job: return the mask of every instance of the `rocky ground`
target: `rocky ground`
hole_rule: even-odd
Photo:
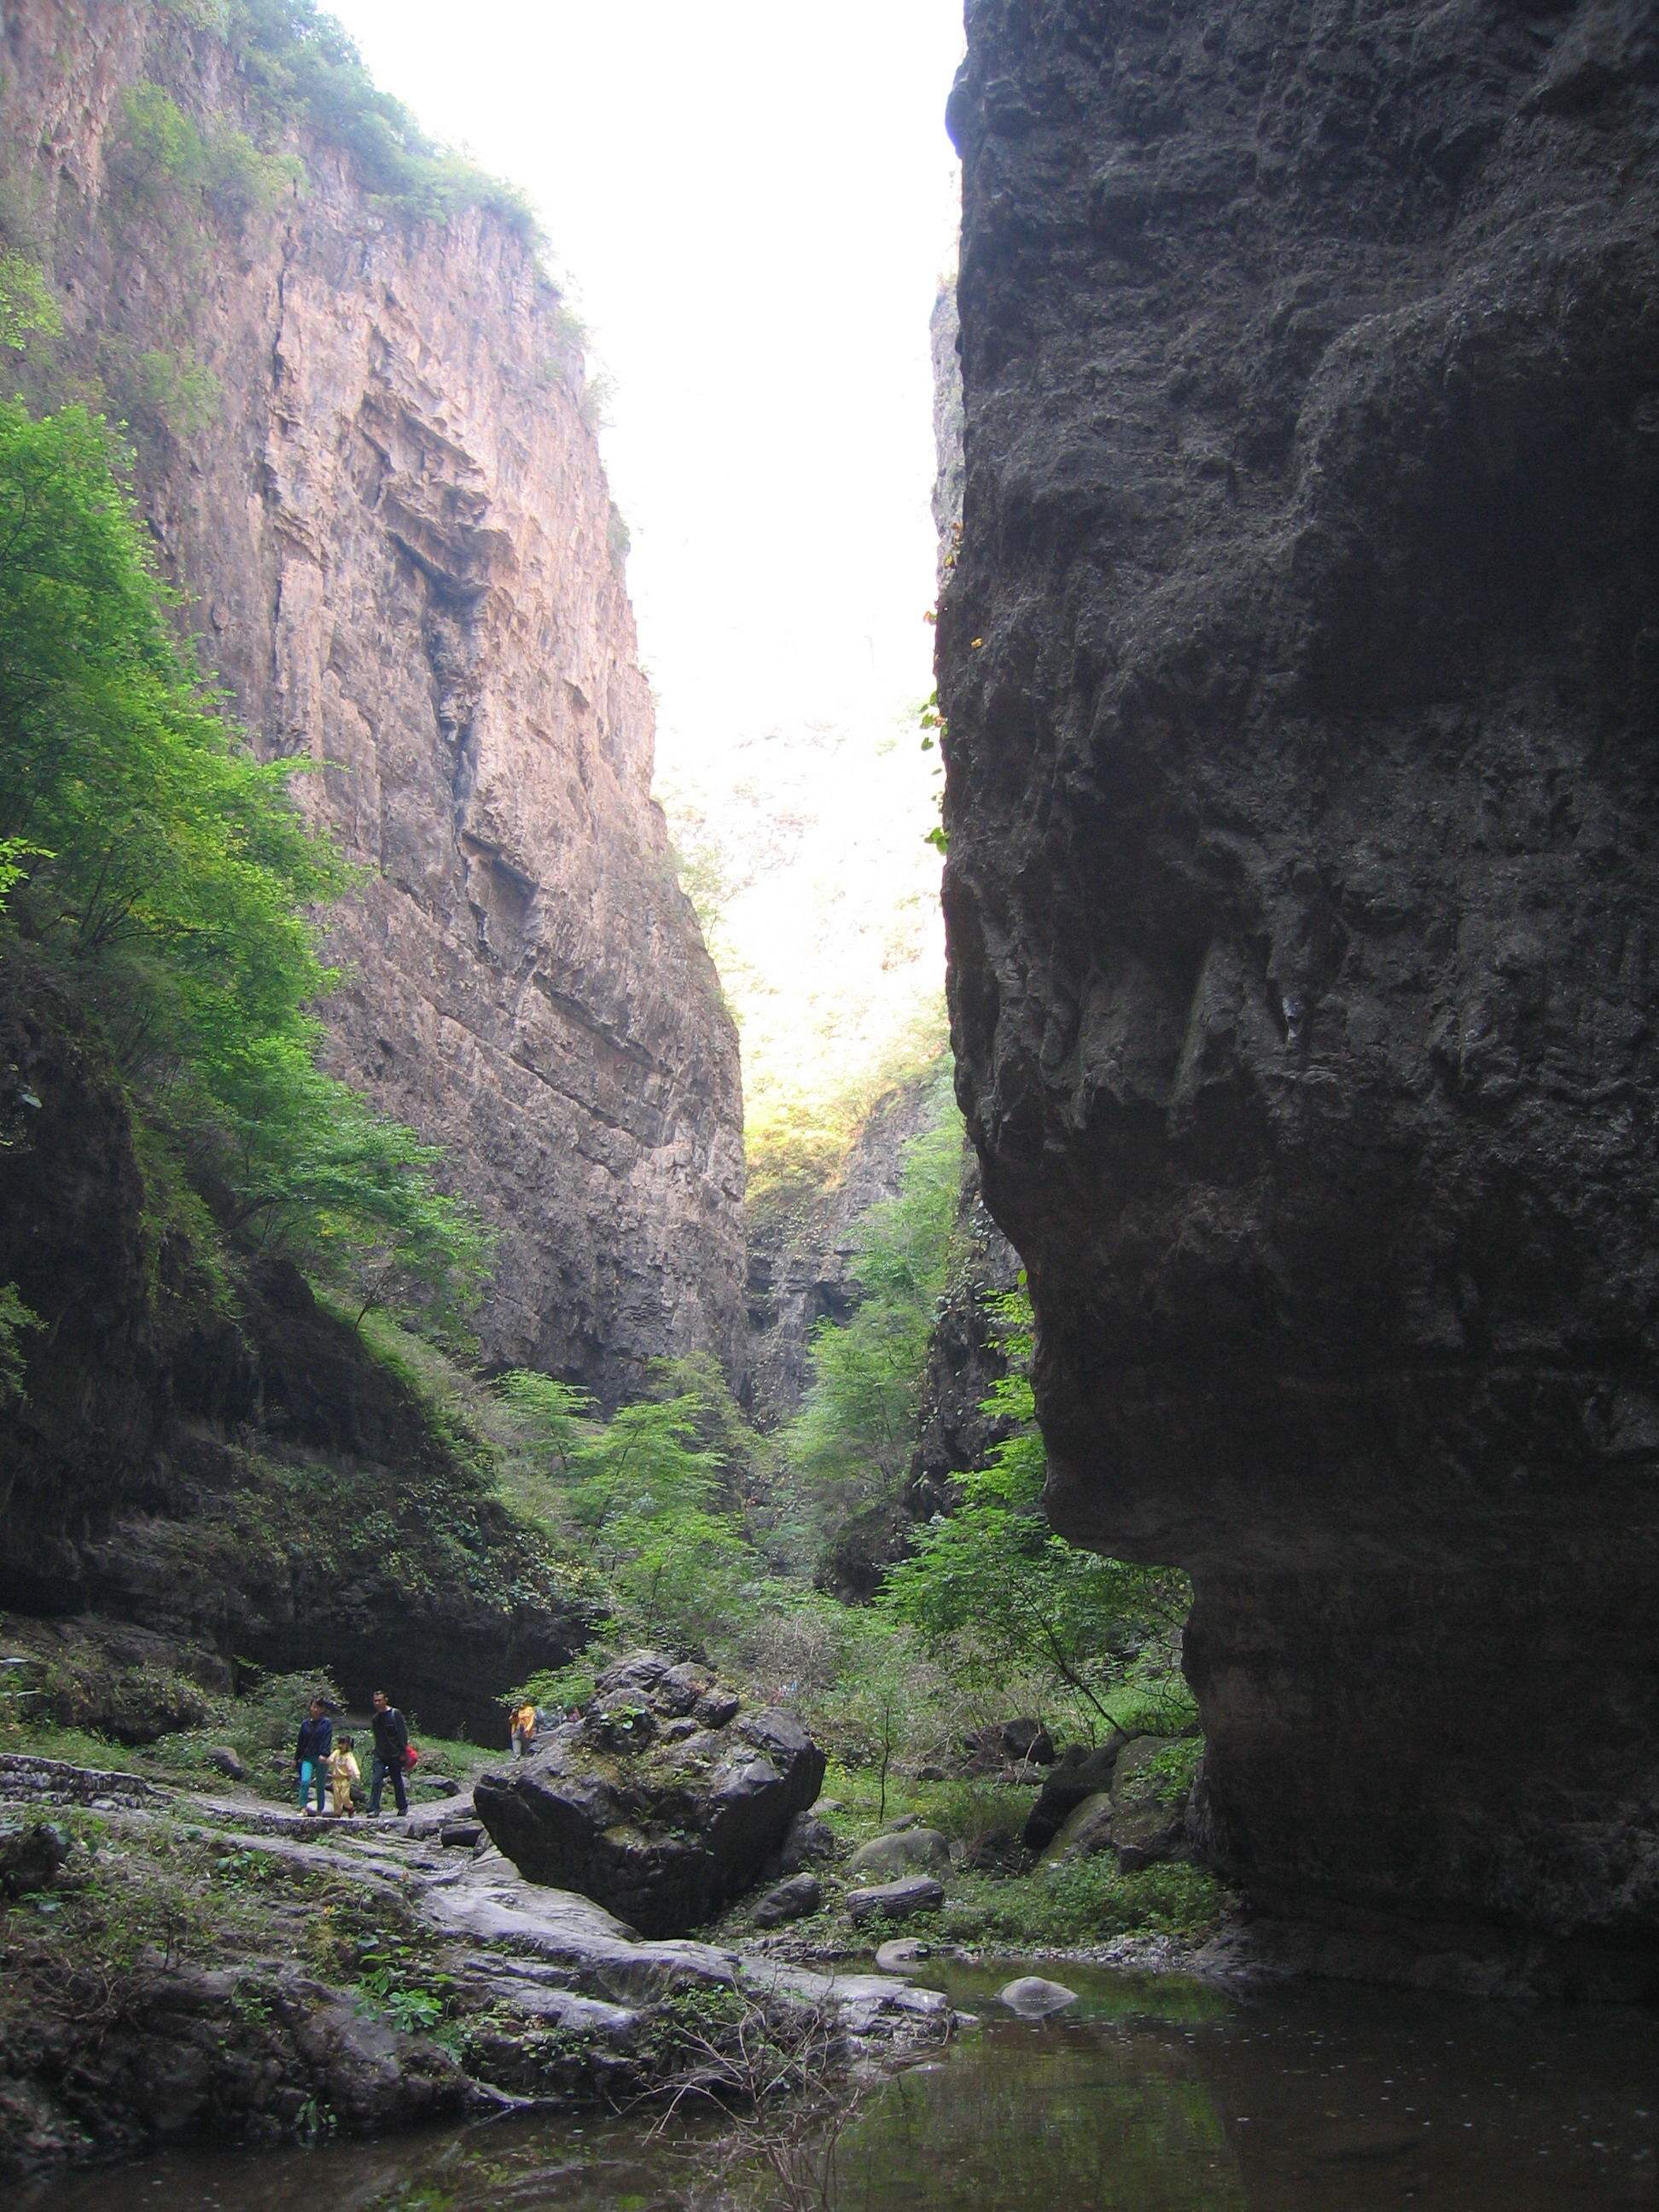
[[[0,1773],[0,2172],[125,2154],[198,2136],[270,2143],[376,2131],[449,2115],[532,2106],[611,2106],[669,2090],[692,2072],[714,2090],[743,2088],[730,2053],[760,2033],[775,2051],[831,2065],[944,2039],[953,2018],[944,1998],[884,1975],[815,1972],[745,1947],[690,1940],[649,1942],[585,1898],[526,1882],[483,1838],[465,1796],[405,1819],[323,1820],[272,1808],[238,1788],[193,1790],[24,1753],[3,1753]]]

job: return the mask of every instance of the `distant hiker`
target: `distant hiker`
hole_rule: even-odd
[[[361,1787],[361,1770],[355,1755],[355,1737],[343,1734],[327,1765],[332,1810],[336,1816],[349,1816],[356,1813],[355,1791]]]
[[[333,1727],[321,1697],[312,1699],[307,1716],[300,1727],[295,1749],[295,1762],[298,1783],[297,1801],[302,1812],[310,1814],[313,1808],[307,1801],[314,1785],[316,1814],[325,1812],[325,1791],[327,1780],[327,1766],[333,1749]]]
[[[379,1816],[384,1783],[390,1777],[399,1815],[408,1814],[408,1801],[404,1779],[410,1741],[408,1728],[402,1712],[391,1704],[384,1689],[374,1692],[372,1724],[374,1741],[369,1814]]]
[[[534,1704],[527,1701],[513,1711],[511,1717],[511,1741],[514,1758],[524,1758],[533,1749],[538,1725],[539,1716]]]

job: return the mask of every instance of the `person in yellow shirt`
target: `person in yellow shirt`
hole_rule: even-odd
[[[513,1711],[510,1723],[512,1746],[514,1757],[524,1758],[533,1749],[538,1726],[539,1716],[534,1704],[527,1701]]]
[[[331,1812],[337,1816],[350,1816],[355,1811],[354,1790],[361,1787],[361,1770],[355,1756],[355,1739],[349,1735],[339,1738],[328,1762]]]

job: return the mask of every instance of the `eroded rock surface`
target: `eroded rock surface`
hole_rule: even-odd
[[[159,84],[210,143],[272,130],[226,43],[184,10],[131,1],[21,0],[4,10],[0,123],[15,153],[8,202],[64,305],[62,366],[134,425],[140,499],[167,571],[193,595],[190,617],[259,750],[317,763],[301,794],[368,876],[332,928],[343,985],[325,1010],[334,1069],[448,1151],[453,1176],[498,1230],[500,1264],[482,1328],[491,1356],[579,1377],[611,1398],[627,1393],[653,1356],[709,1352],[742,1370],[741,1100],[736,1037],[650,793],[654,728],[571,322],[526,240],[497,216],[472,208],[432,223],[370,193],[347,158],[293,111],[276,134],[307,178],[265,207],[187,189],[123,141],[131,88]]]
[[[583,1717],[552,1729],[529,1759],[481,1778],[472,1795],[477,1812],[501,1851],[532,1881],[578,1891],[651,1937],[677,1936],[702,1923],[755,1883],[781,1848],[793,1820],[816,1800],[826,1762],[796,1717],[781,1710],[746,1708],[702,1669],[638,1653],[603,1676]]]
[[[966,402],[966,532],[939,624],[948,754],[946,901],[959,1079],[993,1210],[1030,1271],[1055,1523],[1072,1538],[1189,1570],[1198,1594],[1185,1656],[1208,1731],[1207,1814],[1214,1858],[1261,1901],[1499,1923],[1653,1954],[1659,1940],[1658,1515],[1652,977],[1659,481],[1659,51],[1650,11],[1601,0],[1532,9],[1249,0],[1182,9],[972,0],[969,58],[951,108],[966,172],[960,307]]]

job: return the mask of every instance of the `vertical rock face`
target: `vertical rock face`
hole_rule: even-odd
[[[965,545],[939,626],[949,743],[947,908],[957,1053],[990,1205],[1030,1270],[1057,1525],[1106,1549],[1188,1566],[1199,1591],[1187,1660],[1210,1733],[1209,1801],[1218,1858],[1265,1900],[1494,1920],[1653,1958],[1659,1942],[1659,1265],[1654,1233],[1659,673],[1659,34],[1638,6],[1244,0],[1187,9],[970,0],[969,60],[952,105],[966,174],[960,305],[968,416]]]
[[[254,120],[231,52],[179,12],[125,1],[17,0],[4,11],[3,118],[13,167],[9,186],[64,305],[67,358],[135,422],[140,494],[167,568],[196,599],[191,617],[258,748],[319,763],[303,801],[367,872],[332,934],[343,986],[326,1010],[333,1068],[449,1150],[456,1181],[501,1232],[501,1270],[483,1327],[491,1356],[544,1365],[618,1395],[652,1355],[708,1350],[741,1367],[741,1097],[736,1038],[650,794],[654,733],[597,447],[579,406],[580,365],[556,295],[509,224],[477,209],[430,224],[371,198],[338,150],[289,125],[307,183],[267,208],[176,189],[123,148],[129,88],[158,82],[210,138]],[[208,404],[180,404],[179,370],[209,372]]]

